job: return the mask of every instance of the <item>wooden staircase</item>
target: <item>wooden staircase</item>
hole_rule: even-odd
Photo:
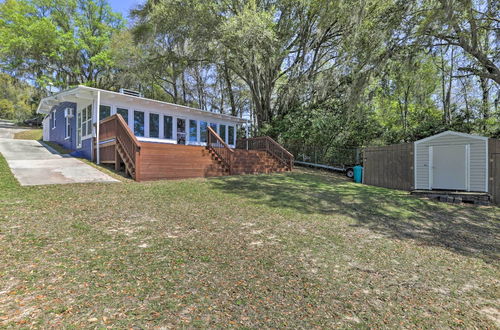
[[[229,175],[248,174],[268,173],[290,171],[293,167],[293,155],[286,150],[279,144],[269,137],[261,137],[239,140],[237,142],[237,149],[230,149],[227,145],[213,129],[208,128],[207,148],[211,153],[214,159],[220,162],[221,166],[227,171]]]
[[[135,180],[139,181],[137,168],[140,166],[140,155],[141,145],[121,115],[117,114],[100,121],[99,134],[99,140],[106,142],[102,145],[100,145],[100,151],[101,161],[104,163],[114,163],[115,170],[119,171],[121,168],[121,164],[124,164],[126,174],[130,175]],[[95,160],[97,155],[93,155]]]
[[[129,175],[130,177],[135,178],[136,173],[135,170],[135,165],[132,160],[128,155],[123,147],[121,143],[116,143],[115,147],[117,154],[118,152],[118,157],[116,157],[115,164],[115,170],[119,171],[121,170],[121,166],[120,166],[123,162],[125,169],[125,173]]]
[[[234,154],[235,158],[233,162],[232,174],[252,174],[265,173],[284,172],[288,169],[276,159],[264,151],[254,150],[246,150],[236,149]]]

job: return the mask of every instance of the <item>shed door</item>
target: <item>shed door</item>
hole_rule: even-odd
[[[432,189],[459,190],[467,190],[467,147],[464,145],[453,145],[449,146],[432,146]]]

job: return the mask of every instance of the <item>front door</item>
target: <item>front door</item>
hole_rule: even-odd
[[[185,119],[177,118],[177,143],[180,144],[186,144],[186,121]]]
[[[467,155],[467,145],[449,145],[447,146],[432,146],[432,178],[431,187],[432,189],[455,190],[467,190],[467,168],[468,164]]]

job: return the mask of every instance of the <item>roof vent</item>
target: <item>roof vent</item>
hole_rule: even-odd
[[[119,92],[122,94],[134,96],[139,97],[143,97],[141,93],[137,91],[130,90],[122,88],[121,88]]]

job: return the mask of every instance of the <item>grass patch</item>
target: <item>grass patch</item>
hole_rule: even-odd
[[[19,189],[20,187],[17,181],[14,177],[4,157],[0,154],[0,193],[3,192],[15,190],[15,189]],[[2,197],[0,194],[0,202],[1,204]]]
[[[72,152],[72,150],[67,149],[63,147],[57,143],[49,141],[44,141],[43,143],[47,145],[53,149],[60,154],[68,154]]]
[[[499,270],[499,208],[438,203],[415,198],[403,192],[355,184],[340,176],[308,170],[276,175],[263,175],[139,183],[127,181],[119,185],[95,184],[19,187],[0,156],[0,327],[76,327],[115,328],[186,327],[297,328],[326,327],[423,328],[439,327],[498,328]]]
[[[97,165],[96,163],[84,158],[79,158],[81,161],[93,167],[110,176],[115,179],[123,182],[127,182],[131,183],[136,182],[128,176],[122,171],[115,171],[114,168],[114,164],[111,165],[107,164],[103,164]]]
[[[43,133],[42,129],[27,129],[27,130],[15,133],[14,136],[15,139],[34,140],[42,140],[42,137]]]

